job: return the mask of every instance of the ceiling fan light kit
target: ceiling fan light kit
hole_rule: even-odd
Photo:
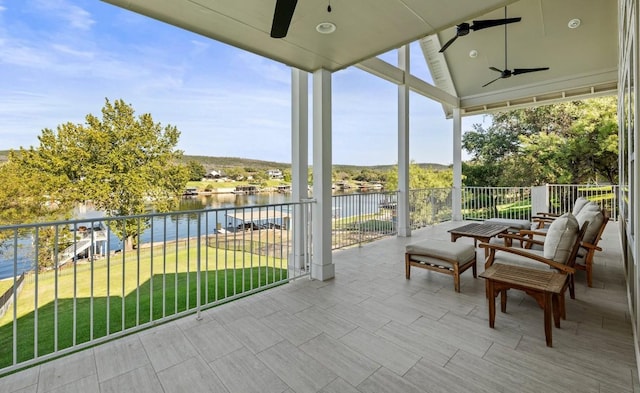
[[[330,22],[320,22],[316,27],[316,29],[319,33],[324,34],[330,34],[336,31],[336,26],[334,23]]]

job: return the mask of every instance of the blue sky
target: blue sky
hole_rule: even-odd
[[[65,122],[83,123],[86,113],[99,114],[105,99],[123,99],[134,107],[137,114],[150,113],[157,123],[176,125],[181,132],[179,148],[189,155],[229,156],[290,162],[290,69],[281,64],[96,0],[36,0],[14,1],[0,0],[0,150],[38,145],[37,137],[45,127],[52,129]],[[352,67],[333,74],[333,163],[360,165],[395,164],[397,160],[397,86]],[[421,96],[411,93],[411,160],[447,164],[452,162],[452,122],[445,119],[440,105]],[[412,73],[426,80],[431,80],[418,45],[412,48]],[[463,131],[483,118],[463,118]],[[395,65],[394,52],[381,57]]]

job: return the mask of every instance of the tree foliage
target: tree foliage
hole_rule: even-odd
[[[472,161],[463,164],[466,186],[525,186],[549,183],[594,183],[602,181],[617,183],[618,153],[617,112],[615,96],[580,101],[576,101],[492,114],[491,125],[485,129],[481,124],[474,124],[472,129],[463,135],[463,147],[472,157]]]
[[[451,187],[453,183],[453,174],[452,170],[437,170],[424,168],[414,162],[411,162],[409,168],[409,188],[413,190],[417,189],[434,188],[442,188]],[[396,190],[398,187],[398,179],[397,166],[388,171],[386,175],[386,182],[385,186],[387,190]]]
[[[188,177],[190,181],[199,181],[203,179],[207,174],[207,172],[203,164],[197,161],[193,160],[189,160],[186,165],[188,173]]]
[[[134,115],[134,109],[121,99],[111,103],[107,98],[100,118],[91,114],[87,115],[85,124],[66,123],[58,126],[56,130],[44,129],[39,137],[40,144],[37,148],[21,149],[20,153],[11,155],[10,160],[31,173],[45,173],[48,180],[41,185],[49,195],[56,195],[63,202],[79,202],[91,200],[97,209],[103,210],[108,216],[121,216],[142,214],[150,210],[165,211],[175,206],[188,178],[188,169],[178,163],[182,153],[176,147],[180,133],[175,126],[155,124],[150,114]],[[140,221],[122,222],[110,228],[121,238],[130,240],[140,229]]]

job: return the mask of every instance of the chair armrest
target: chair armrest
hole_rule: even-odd
[[[522,249],[486,243],[480,243],[479,247],[488,249],[490,252],[485,265],[485,269],[491,266],[495,257],[495,252],[498,251],[506,252],[524,257],[546,264],[551,267],[566,273],[575,273],[575,268],[568,266],[532,253],[527,252]]]
[[[585,242],[581,242],[581,247],[582,247],[588,250],[601,251],[602,251],[602,248],[594,244],[589,243]]]
[[[520,241],[521,245],[524,243],[542,245],[544,245],[544,242],[540,240],[530,238],[519,234],[514,234],[506,233],[504,234],[498,234],[497,237],[500,238],[505,238],[512,242],[515,240]]]
[[[560,216],[561,215],[556,213],[542,212],[537,212],[535,216],[532,217],[537,218],[546,218],[551,219],[556,218]]]
[[[519,231],[519,235],[525,237],[525,236],[529,237],[530,240],[532,236],[537,235],[542,236],[546,236],[547,232],[542,231],[528,230],[523,229]]]

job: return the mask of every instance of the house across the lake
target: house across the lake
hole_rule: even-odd
[[[272,179],[282,179],[283,177],[283,173],[281,170],[277,169],[272,169],[267,171],[267,175]]]

